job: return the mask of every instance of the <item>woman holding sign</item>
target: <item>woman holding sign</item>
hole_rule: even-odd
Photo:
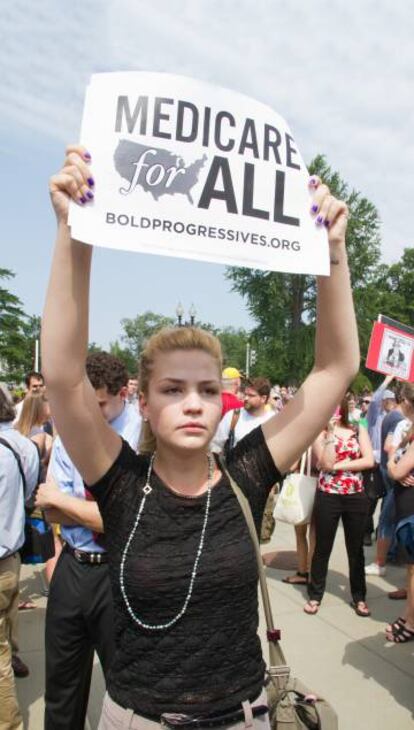
[[[88,336],[88,311],[91,247],[71,239],[67,218],[70,199],[83,206],[94,195],[89,155],[83,147],[69,147],[62,170],[50,180],[50,193],[59,224],[43,322],[43,365],[53,414],[61,439],[98,503],[103,516],[115,607],[117,648],[109,678],[100,728],[141,727],[162,721],[173,727],[179,712],[181,727],[208,727],[213,713],[215,727],[243,723],[250,709],[258,727],[268,727],[263,687],[265,667],[258,636],[257,575],[254,552],[242,513],[227,480],[208,448],[221,416],[221,355],[219,342],[207,332],[191,326],[161,331],[147,342],[140,363],[140,407],[153,442],[152,452],[136,455],[105,422],[85,370]],[[333,274],[318,281],[318,314],[314,367],[299,391],[280,414],[244,438],[233,451],[227,467],[248,498],[259,530],[268,493],[275,482],[316,438],[359,368],[359,351],[345,246],[347,208],[316,178],[311,178],[312,209],[317,225],[327,225]]]

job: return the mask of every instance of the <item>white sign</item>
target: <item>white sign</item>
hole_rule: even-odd
[[[326,230],[316,225],[310,214],[311,200],[308,187],[308,173],[293,137],[285,121],[269,107],[240,94],[189,78],[162,73],[129,72],[94,74],[87,89],[80,141],[92,155],[91,170],[96,181],[94,202],[84,206],[71,203],[69,220],[74,238],[95,245],[267,270],[329,275],[329,256]]]
[[[409,380],[413,351],[414,341],[412,337],[406,336],[402,333],[397,333],[393,330],[385,329],[382,340],[378,363],[378,369],[382,372],[390,374],[405,380]]]

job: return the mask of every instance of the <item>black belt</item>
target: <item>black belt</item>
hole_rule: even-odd
[[[193,728],[213,728],[231,725],[244,720],[245,716],[243,709],[241,707],[221,714],[217,714],[202,716],[194,716],[166,713],[161,716],[161,725],[172,730],[190,730]],[[258,717],[268,713],[268,707],[265,705],[260,705],[256,706],[251,706],[251,710],[253,717]]]
[[[76,548],[73,548],[65,542],[64,550],[73,556],[79,563],[84,564],[98,565],[103,564],[108,562],[108,556],[106,552],[101,553],[101,552],[94,553],[90,552],[82,551]]]

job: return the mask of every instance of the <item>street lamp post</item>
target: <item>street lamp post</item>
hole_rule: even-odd
[[[246,346],[246,362],[245,366],[246,378],[249,378],[250,372],[250,343],[251,342],[247,341]]]
[[[197,314],[196,309],[193,303],[192,303],[189,310],[190,322],[190,326],[194,326],[196,314]]]
[[[197,313],[197,311],[193,303],[191,305],[188,312],[189,321],[183,320],[185,312],[184,308],[181,302],[179,302],[176,308],[177,324],[178,327],[187,326],[195,326],[195,320]]]
[[[183,326],[183,321],[182,323],[184,312],[184,308],[180,301],[177,305],[176,309],[177,321],[179,327]]]

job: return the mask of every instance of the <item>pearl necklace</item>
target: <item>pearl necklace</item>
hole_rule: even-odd
[[[198,547],[191,575],[188,591],[181,610],[168,622],[161,624],[148,624],[142,621],[135,613],[131,605],[126,593],[124,577],[126,560],[128,551],[135,534],[143,512],[146,500],[152,491],[150,482],[155,456],[155,451],[151,457],[148,470],[142,497],[134,525],[125,545],[122,555],[120,567],[120,589],[128,612],[131,617],[141,628],[152,631],[156,631],[165,630],[171,627],[181,619],[184,615],[190,602],[197,573],[198,566],[203,549],[210,507],[212,485],[215,466],[214,458],[211,453],[207,453],[208,463],[207,497],[203,524]]]

